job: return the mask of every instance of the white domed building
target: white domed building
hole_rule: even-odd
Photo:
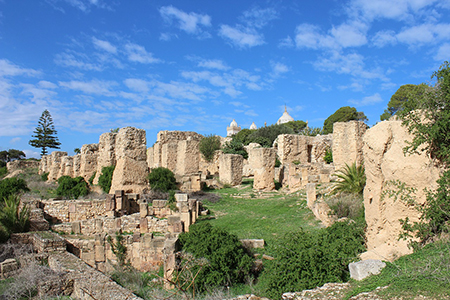
[[[276,124],[278,125],[286,123],[293,121],[294,121],[294,118],[293,118],[288,114],[286,106],[285,105],[285,110],[283,114],[278,120]]]
[[[241,127],[240,126],[239,127],[237,123],[233,118],[233,120],[227,128],[227,137],[229,137],[235,134],[236,134],[241,131]]]
[[[257,128],[256,124],[254,122],[250,125],[249,129],[252,130],[256,130]]]

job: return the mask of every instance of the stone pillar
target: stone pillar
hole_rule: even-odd
[[[62,176],[67,176],[74,177],[73,166],[73,157],[67,156],[63,157],[62,156],[62,161],[61,163],[63,167],[62,169],[61,167],[61,172]]]
[[[312,183],[308,183],[306,186],[307,200],[307,206],[310,208],[312,208],[314,203],[316,200],[316,184]]]
[[[275,162],[276,158],[276,151],[272,148],[256,148],[250,150],[249,157],[249,161],[252,166],[254,170],[254,183],[253,188],[259,190],[272,190],[275,188],[274,179]]]
[[[112,180],[110,191],[119,190],[125,190],[126,193],[142,193],[143,190],[148,187],[147,179],[148,173],[146,139],[145,130],[133,128],[134,127],[127,127],[119,130],[116,139],[115,149],[116,153],[115,154],[117,161]]]
[[[195,140],[188,136],[188,139],[179,141],[177,147],[177,157],[176,161],[177,163],[175,171],[176,174],[183,175],[195,173],[199,171],[200,156],[199,145],[199,141]]]
[[[243,157],[238,154],[222,154],[219,160],[219,176],[221,183],[225,184],[229,184],[233,186],[242,184],[243,168]]]
[[[361,121],[351,121],[347,122],[337,122],[333,124],[333,143],[332,148],[333,158],[333,162],[337,170],[342,169],[346,164],[350,165],[355,162],[359,165],[363,164],[363,138],[367,127],[365,123]]]
[[[177,159],[178,153],[177,155],[178,147],[178,141],[173,141],[162,145],[161,150],[161,166],[167,168],[173,172],[175,173],[177,164]]]
[[[97,170],[98,148],[98,144],[87,144],[82,146],[81,150],[80,159],[80,176],[82,176],[85,180],[87,182]]]
[[[98,150],[98,154],[96,175],[93,182],[94,184],[98,184],[99,178],[102,172],[103,167],[111,166],[116,164],[115,149],[115,145],[117,133],[109,132],[102,134],[99,139]]]

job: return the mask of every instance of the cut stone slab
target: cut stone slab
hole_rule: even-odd
[[[366,278],[371,275],[376,275],[380,273],[381,271],[386,265],[387,264],[380,260],[369,259],[369,260],[360,261],[355,263],[350,263],[349,265],[350,277],[358,281],[362,280]]]

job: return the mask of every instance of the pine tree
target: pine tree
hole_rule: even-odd
[[[33,133],[32,138],[36,138],[29,141],[29,144],[34,147],[42,149],[41,156],[48,154],[47,148],[52,148],[59,149],[61,144],[58,140],[57,135],[56,137],[57,132],[55,129],[52,118],[48,110],[44,110],[39,120],[38,125]]]

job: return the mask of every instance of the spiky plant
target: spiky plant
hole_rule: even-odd
[[[15,195],[10,195],[6,198],[4,198],[4,202],[3,207],[0,211],[0,224],[9,234],[12,233],[24,232],[28,230],[30,225],[29,218],[29,209],[27,205],[20,209],[20,200],[19,196]]]
[[[336,176],[340,179],[334,184],[333,193],[345,193],[358,194],[362,194],[366,182],[365,169],[362,165],[357,166],[355,162],[351,165],[345,164],[345,167],[342,169],[337,171]]]

